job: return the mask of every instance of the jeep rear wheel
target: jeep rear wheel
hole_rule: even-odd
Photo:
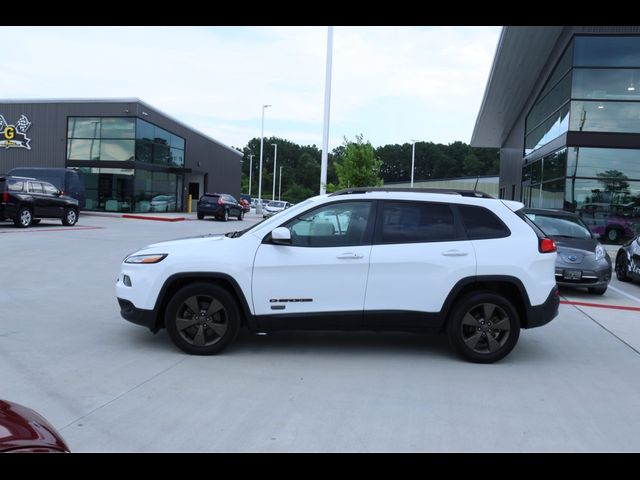
[[[489,291],[485,292],[475,292],[462,297],[455,306],[447,327],[449,341],[454,350],[469,361],[477,363],[492,363],[505,357],[516,345],[520,330],[520,318],[514,306],[503,296]]]
[[[209,355],[218,353],[232,343],[238,335],[240,324],[240,314],[236,301],[228,291],[219,286],[206,283],[196,283],[187,286],[178,291],[171,299],[167,307],[165,317],[165,324],[169,335],[175,345],[187,353],[199,355]]]

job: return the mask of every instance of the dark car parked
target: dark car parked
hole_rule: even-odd
[[[14,176],[29,177],[53,184],[62,194],[78,200],[79,208],[84,210],[86,201],[85,194],[85,185],[83,173],[79,168],[56,168],[34,167],[16,167],[9,171],[7,175]]]
[[[555,274],[557,284],[561,286],[580,287],[586,287],[590,293],[600,295],[605,293],[611,278],[612,270],[612,262],[607,252],[597,239],[597,237],[575,213],[564,211],[540,209],[525,209],[524,213],[531,220],[548,236],[556,242],[557,248],[557,256]]]
[[[244,211],[243,207],[232,195],[219,193],[205,193],[199,200],[197,206],[197,215],[198,219],[203,219],[207,216],[213,216],[218,219],[226,221],[231,217],[235,217],[239,220],[242,220],[244,216]]]
[[[17,227],[26,228],[33,224],[39,223],[41,218],[57,218],[62,220],[64,226],[73,226],[79,218],[79,210],[78,201],[70,197],[65,196],[52,184],[31,178],[0,175],[0,220],[11,219]]]
[[[615,266],[616,276],[619,281],[628,282],[633,280],[640,281],[640,235],[634,238],[623,245],[617,252]]]
[[[50,423],[35,411],[16,403],[0,400],[0,452],[9,453],[68,453],[70,450],[60,435]]]

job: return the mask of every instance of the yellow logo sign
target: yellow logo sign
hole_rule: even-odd
[[[24,148],[29,150],[31,149],[30,144],[31,139],[27,137],[26,133],[31,125],[31,123],[25,115],[22,114],[16,125],[9,125],[1,114],[0,116],[0,148],[3,147],[6,149],[11,148]]]

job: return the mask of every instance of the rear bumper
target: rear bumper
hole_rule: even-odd
[[[527,314],[527,324],[525,328],[535,328],[547,324],[557,316],[560,302],[560,298],[557,285],[552,288],[552,290],[544,303],[539,305],[529,307]]]
[[[125,299],[117,298],[121,310],[120,311],[122,317],[127,320],[135,324],[147,327],[154,333],[158,331],[155,311],[140,309],[134,306],[133,303]]]

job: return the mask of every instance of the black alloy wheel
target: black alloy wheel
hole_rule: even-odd
[[[234,341],[238,334],[240,325],[240,313],[236,302],[232,295],[225,289],[217,285],[205,283],[196,283],[187,286],[178,291],[171,299],[166,309],[165,322],[168,333],[173,342],[181,349],[187,353],[199,355],[211,355],[221,351]]]
[[[492,363],[505,357],[515,346],[519,337],[520,329],[520,320],[518,312],[508,299],[493,292],[482,292],[473,292],[460,299],[456,304],[447,329],[449,341],[454,350],[471,362],[480,363]]]

